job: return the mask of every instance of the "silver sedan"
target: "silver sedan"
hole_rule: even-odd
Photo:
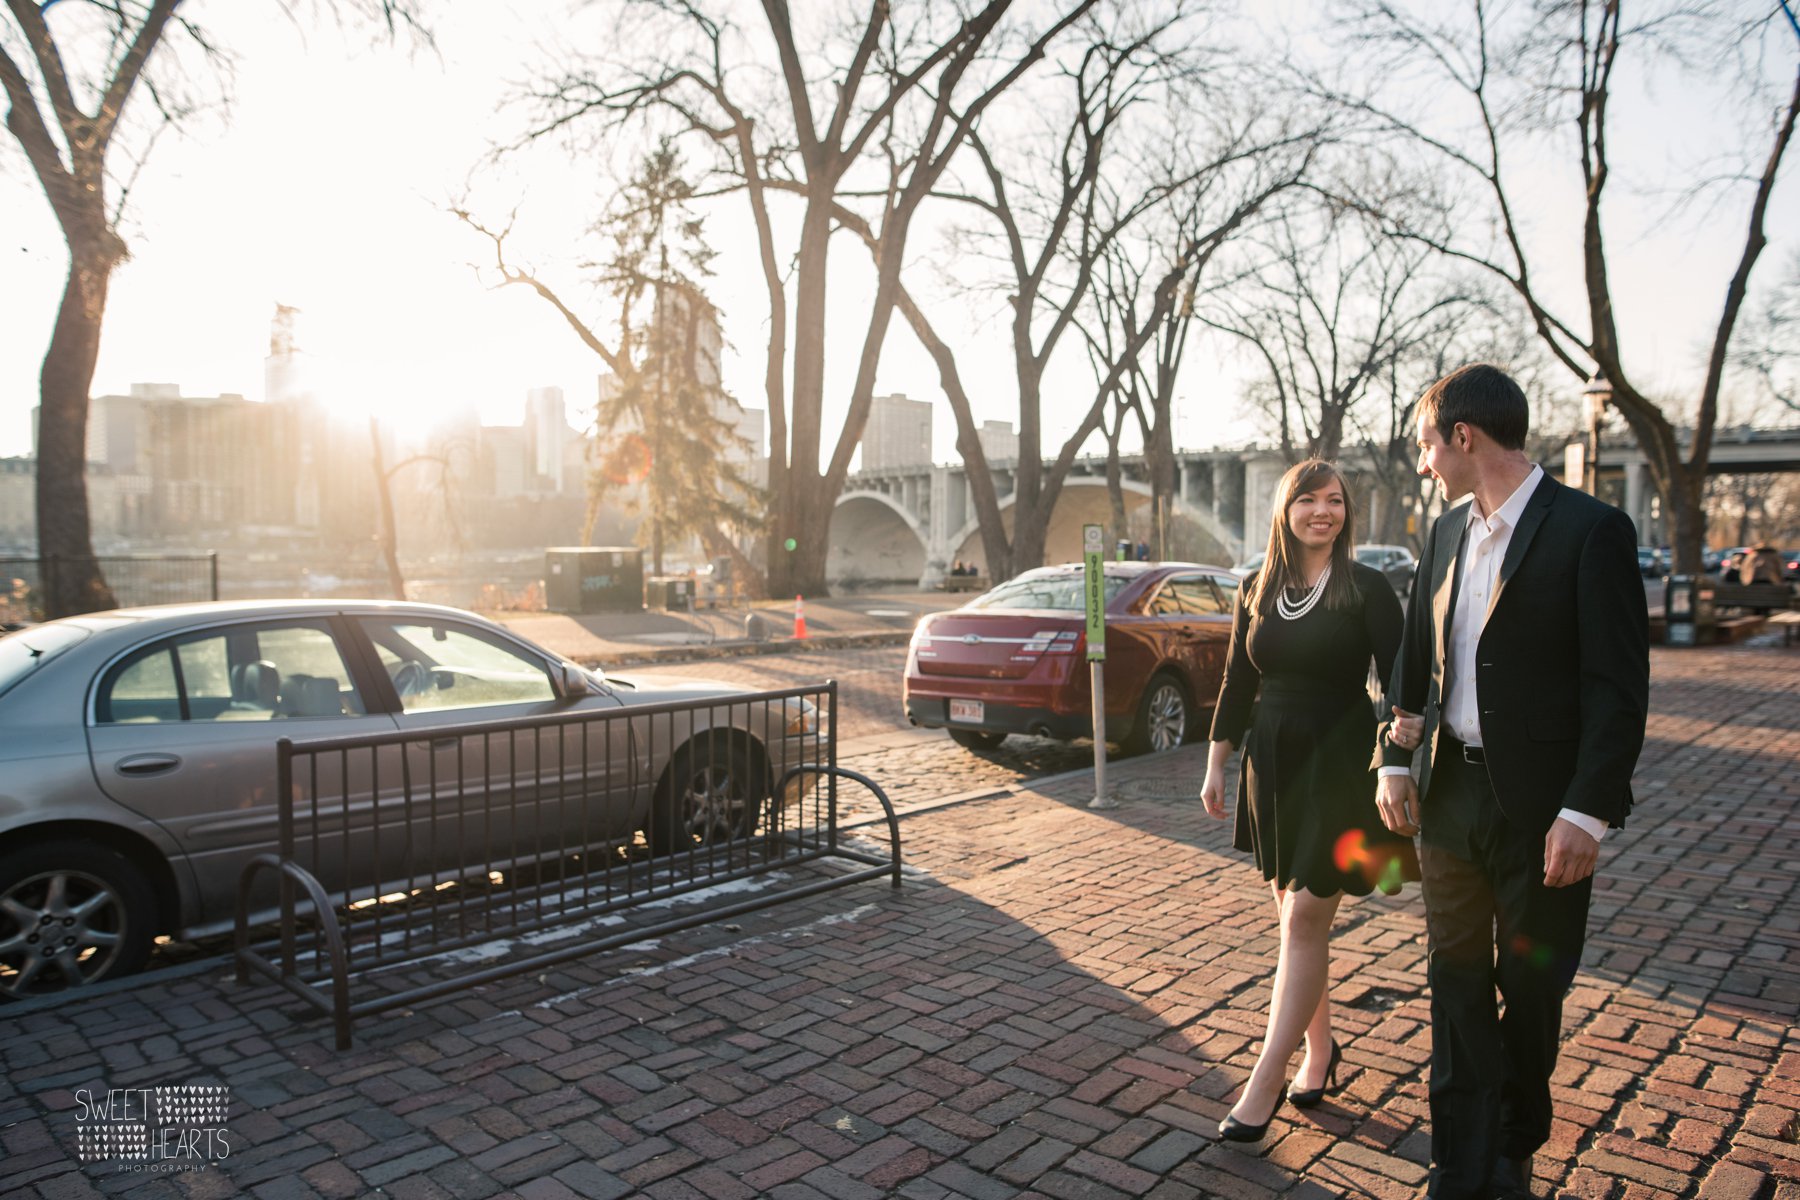
[[[0,1000],[18,999],[131,973],[143,967],[158,935],[192,939],[230,928],[241,867],[277,843],[276,740],[447,731],[460,724],[745,695],[742,687],[649,675],[611,678],[568,662],[481,617],[454,609],[398,602],[276,601],[170,606],[92,614],[36,625],[0,638]],[[650,847],[661,851],[747,833],[785,757],[763,747],[818,731],[812,705],[788,701],[780,729],[746,728],[747,739],[694,739],[704,716],[658,726],[674,736],[631,737],[625,720],[595,725],[628,746],[635,780],[659,781],[657,787],[595,789],[605,798],[596,833],[614,841],[641,831]],[[725,705],[723,724],[747,724],[755,705]]]

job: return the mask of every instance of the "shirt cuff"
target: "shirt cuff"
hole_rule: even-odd
[[[1558,813],[1559,819],[1567,821],[1588,834],[1598,842],[1603,839],[1609,827],[1605,821],[1592,815],[1565,808]]]
[[[1400,766],[1388,766],[1384,765],[1379,770],[1379,777],[1385,777],[1403,775],[1410,775],[1411,771],[1410,767]]]

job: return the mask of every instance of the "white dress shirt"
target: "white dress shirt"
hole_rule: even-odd
[[[1476,685],[1477,647],[1493,597],[1499,585],[1501,567],[1514,530],[1545,472],[1535,464],[1520,486],[1491,515],[1483,516],[1478,498],[1471,502],[1466,533],[1456,566],[1460,576],[1446,644],[1445,689],[1439,709],[1442,731],[1469,746],[1483,745]],[[1593,816],[1565,808],[1558,815],[1600,841],[1608,824]],[[1400,774],[1405,768],[1387,767],[1382,774]]]

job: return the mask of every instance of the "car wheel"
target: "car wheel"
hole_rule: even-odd
[[[664,787],[660,789],[652,810],[649,838],[652,852],[660,855],[725,843],[748,835],[755,829],[767,785],[752,768],[742,737],[709,739],[703,735],[674,755]]]
[[[20,1000],[135,973],[144,966],[153,944],[155,896],[140,870],[124,855],[104,845],[56,840],[20,847],[0,856],[0,1001]]]
[[[1164,672],[1153,676],[1139,700],[1137,718],[1124,748],[1131,754],[1153,753],[1176,748],[1187,739],[1190,711],[1185,689],[1172,674]]]
[[[1007,734],[965,729],[952,728],[947,731],[953,741],[967,749],[979,751],[990,751],[1000,746],[1006,738]]]

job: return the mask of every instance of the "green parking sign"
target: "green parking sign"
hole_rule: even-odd
[[[1103,661],[1105,657],[1105,592],[1103,578],[1103,561],[1105,544],[1104,527],[1100,525],[1083,525],[1084,560],[1084,583],[1087,659],[1091,662]]]

